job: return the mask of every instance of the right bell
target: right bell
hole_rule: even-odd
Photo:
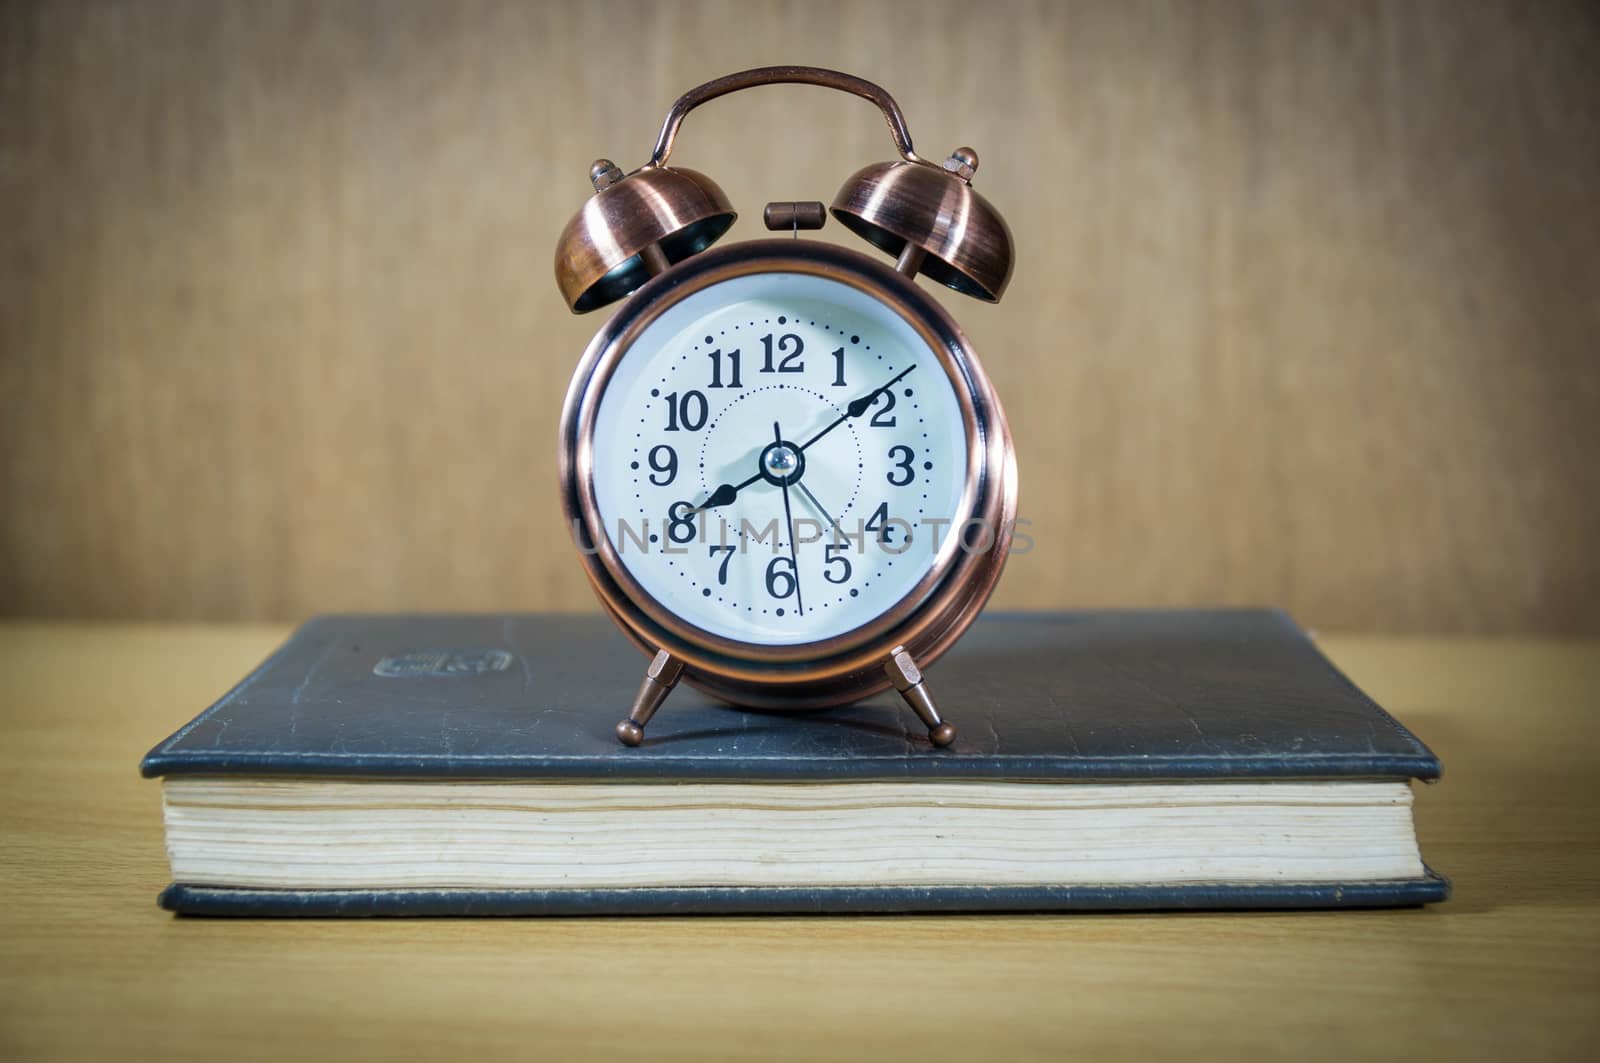
[[[928,162],[895,161],[870,165],[851,175],[831,204],[831,213],[848,228],[918,272],[960,292],[991,302],[998,302],[1010,278],[1013,262],[1013,242],[1008,226],[995,208],[969,184],[979,162],[975,150],[964,147],[956,149],[942,167]]]

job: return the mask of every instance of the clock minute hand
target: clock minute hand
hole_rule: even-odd
[[[797,561],[794,529],[787,477],[780,481],[784,507],[786,534],[789,544],[789,553],[798,613],[804,615],[803,595],[801,589]],[[776,444],[783,447],[784,443],[778,421],[774,422],[774,431]]]
[[[883,384],[869,392],[851,401],[846,408],[846,412],[798,447],[799,451],[804,451],[848,419],[860,417],[872,406],[878,396],[886,391],[916,368],[915,363]]]

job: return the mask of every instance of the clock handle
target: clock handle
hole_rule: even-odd
[[[914,152],[904,116],[894,98],[882,87],[865,79],[830,69],[805,66],[782,65],[749,69],[712,80],[686,92],[673,103],[667,114],[650,160],[652,166],[664,166],[670,154],[680,125],[690,110],[715,98],[748,88],[771,84],[809,84],[845,92],[872,102],[882,111],[899,154],[908,162],[933,166]]]

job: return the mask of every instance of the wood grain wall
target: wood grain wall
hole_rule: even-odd
[[[832,65],[880,80],[898,96],[926,153],[971,142],[983,156],[977,184],[1010,217],[1021,249],[1013,286],[1001,306],[945,299],[973,336],[1011,413],[1036,551],[1014,559],[997,599],[1006,606],[1274,602],[1327,629],[1600,633],[1600,17],[1594,4],[1440,3],[587,2],[583,3],[6,3],[0,16],[0,612],[12,615],[179,618],[287,618],[322,609],[587,609],[593,605],[558,515],[553,483],[553,425],[570,368],[600,320],[567,315],[551,282],[554,235],[585,195],[592,157],[642,162],[670,99],[706,77],[772,61]],[[879,116],[866,103],[801,87],[718,100],[687,121],[675,160],[715,174],[744,214],[732,237],[755,236],[765,199],[829,197],[847,172],[891,153]]]

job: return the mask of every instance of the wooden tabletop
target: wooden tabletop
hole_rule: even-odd
[[[0,1058],[310,1059],[496,1055],[671,1059],[1001,1058],[1128,1057],[1157,1053],[1228,1059],[1242,1052],[1419,1059],[1593,1056],[1600,1047],[1600,861],[1594,728],[1600,713],[1600,644],[1328,637],[1331,657],[1433,747],[1445,764],[1445,781],[1417,793],[1422,852],[1455,882],[1455,899],[1431,909],[1332,913],[325,921],[237,921],[171,917],[154,906],[166,878],[157,784],[137,777],[139,756],[231,685],[287,634],[287,628],[15,625],[0,626],[0,691],[6,770],[0,774]]]

